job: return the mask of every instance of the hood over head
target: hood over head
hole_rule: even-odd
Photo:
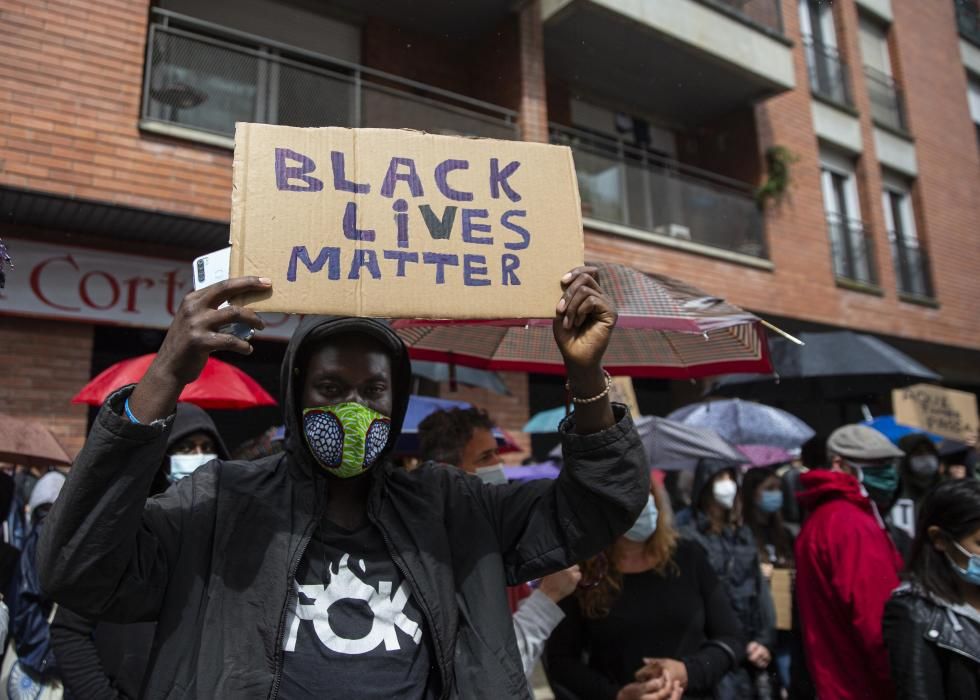
[[[29,500],[29,508],[33,511],[42,506],[53,504],[59,495],[60,491],[66,480],[66,476],[62,473],[58,471],[53,470],[44,474],[36,483],[31,493]]]
[[[716,475],[722,471],[729,470],[733,472],[738,483],[738,466],[728,461],[708,458],[703,458],[699,460],[695,473],[691,496],[691,504],[692,510],[696,512],[700,510],[702,495],[705,489]]]
[[[914,493],[923,492],[936,485],[942,478],[938,471],[930,476],[921,476],[912,471],[911,463],[912,453],[921,447],[926,447],[939,461],[939,449],[929,436],[923,433],[913,433],[902,438],[898,441],[898,446],[905,454],[901,461],[898,471],[899,477],[904,485]]]
[[[281,369],[281,405],[284,417],[286,450],[301,464],[313,471],[316,463],[305,442],[301,417],[301,384],[306,361],[313,349],[338,336],[350,334],[362,334],[373,338],[381,344],[391,359],[392,373],[392,413],[388,440],[379,458],[383,459],[393,448],[400,434],[407,409],[411,390],[411,365],[405,344],[386,321],[370,318],[326,316],[306,316],[297,327],[288,344]]]
[[[204,410],[197,406],[186,402],[178,402],[176,409],[176,414],[167,443],[168,453],[178,442],[195,433],[205,433],[213,440],[218,458],[222,460],[227,460],[231,457],[212,419]]]
[[[844,499],[853,503],[869,513],[873,513],[870,500],[863,494],[857,478],[847,473],[822,469],[815,469],[801,475],[800,480],[803,490],[797,494],[797,499],[801,505],[807,512],[811,513],[820,505],[831,500]]]
[[[940,454],[937,446],[928,435],[921,433],[912,433],[901,438],[898,442],[898,446],[905,454],[901,461],[901,465],[900,470],[903,476],[911,475],[910,466],[910,460],[912,453],[923,447],[927,447],[929,452],[939,458]],[[938,472],[936,478],[938,481]]]

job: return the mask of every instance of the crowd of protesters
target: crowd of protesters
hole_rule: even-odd
[[[71,470],[42,473],[22,469],[0,472],[2,520],[0,633],[5,637],[2,697],[21,698],[522,698],[533,695],[530,678],[540,664],[557,700],[973,698],[980,698],[980,489],[972,447],[945,450],[926,435],[909,435],[896,444],[866,425],[843,425],[825,441],[825,460],[751,468],[703,458],[692,473],[664,475],[648,462],[628,409],[609,400],[611,381],[601,361],[617,316],[590,267],[566,275],[556,313],[555,340],[565,362],[575,412],[561,424],[562,468],[557,479],[507,483],[489,414],[477,408],[435,412],[420,425],[420,466],[402,468],[391,457],[408,404],[411,369],[405,345],[386,323],[370,319],[306,317],[293,336],[282,365],[283,450],[254,460],[233,460],[207,413],[176,399],[215,349],[250,353],[248,342],[213,331],[229,320],[220,303],[269,284],[253,277],[233,280],[188,295],[145,379],[110,396]],[[259,317],[240,309],[237,319],[261,329]]]

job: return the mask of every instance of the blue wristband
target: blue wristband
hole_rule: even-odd
[[[129,405],[129,398],[127,397],[124,404],[124,410],[125,414],[130,421],[134,424],[143,424],[135,416],[132,412]]]

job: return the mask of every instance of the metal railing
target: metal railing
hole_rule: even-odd
[[[975,0],[953,0],[955,6],[958,29],[961,36],[975,44],[980,46],[980,10]]]
[[[902,90],[892,76],[865,65],[864,71],[870,97],[872,116],[875,121],[881,125],[900,131],[908,131]]]
[[[772,30],[781,34],[783,33],[783,25],[781,4],[780,0],[709,0],[709,4],[714,4],[727,6],[753,23]]]
[[[837,103],[851,107],[854,105],[847,65],[842,59],[837,49],[815,40],[811,37],[805,35],[802,39],[806,56],[811,93]]]
[[[764,234],[763,219],[755,201],[752,188],[744,183],[674,161],[608,136],[552,124],[550,130],[552,143],[567,145],[573,150],[584,216],[608,222],[763,259],[768,255]]]
[[[889,237],[897,282],[898,292],[924,298],[932,298],[934,294],[927,252],[920,247],[917,241],[911,242],[901,238],[895,231],[889,231]]]
[[[155,10],[148,37],[141,119],[225,137],[233,137],[236,120],[298,126],[328,126],[410,128],[435,133],[517,139],[516,112],[481,101],[379,71],[167,11]]]
[[[862,221],[854,219],[845,219],[835,214],[827,213],[827,221],[832,253],[834,274],[837,278],[871,286],[878,286],[879,282],[873,242],[868,228]]]

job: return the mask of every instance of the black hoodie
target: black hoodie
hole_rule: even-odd
[[[150,698],[277,698],[286,615],[295,591],[291,581],[325,503],[326,480],[301,442],[296,386],[307,346],[341,331],[366,332],[388,344],[393,354],[396,386],[390,445],[396,440],[408,398],[409,365],[403,345],[384,323],[363,319],[307,318],[295,332],[283,364],[283,408],[287,425],[288,452],[252,462],[218,460],[202,467],[160,496],[146,499],[153,474],[163,455],[172,418],[149,425],[132,424],[122,413],[128,388],[108,398],[48,520],[37,558],[42,585],[55,600],[87,616],[123,622],[157,619],[157,633],[143,696]],[[597,554],[634,523],[648,496],[649,480],[642,444],[624,407],[616,406],[616,425],[593,435],[575,435],[571,422],[563,426],[565,468],[555,481],[490,486],[459,470],[429,463],[410,473],[383,461],[373,468],[367,515],[380,532],[396,565],[402,570],[422,611],[433,649],[434,674],[443,698],[530,698],[511,622],[505,587],[545,575]]]
[[[90,620],[64,607],[59,607],[50,625],[51,641],[65,687],[73,700],[112,700],[138,697],[151,652],[155,628],[154,622],[119,624]],[[167,442],[167,454],[180,441],[194,433],[203,433],[212,438],[218,459],[229,459],[229,453],[211,417],[201,407],[182,402],[177,404],[173,424]],[[164,492],[169,485],[169,466],[165,460],[151,487],[151,495]]]

